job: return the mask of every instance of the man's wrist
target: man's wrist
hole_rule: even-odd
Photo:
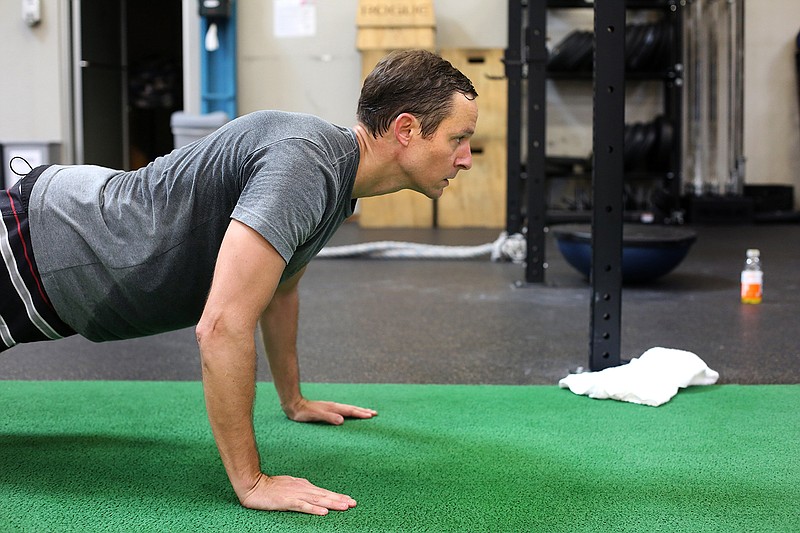
[[[281,407],[287,416],[291,417],[297,412],[301,409],[304,399],[302,395],[298,393],[296,396],[292,396],[292,398],[285,400],[281,400]]]
[[[242,503],[255,491],[257,486],[262,482],[262,478],[267,480],[268,476],[259,470],[255,473],[235,480],[231,478],[231,483],[239,501]]]

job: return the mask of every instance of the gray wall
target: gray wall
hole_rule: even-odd
[[[748,0],[746,4],[745,23],[746,46],[745,57],[745,84],[744,149],[747,160],[747,183],[780,183],[795,185],[795,205],[800,207],[800,112],[798,100],[798,79],[795,70],[795,39],[800,27],[800,0]]]
[[[69,134],[69,94],[61,80],[69,77],[69,65],[66,59],[68,52],[68,3],[60,0],[41,0],[42,23],[34,27],[28,27],[22,20],[21,2],[14,0],[3,0],[0,4],[0,97],[0,142],[63,142]]]

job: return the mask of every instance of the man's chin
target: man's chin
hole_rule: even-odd
[[[434,200],[438,199],[442,196],[444,191],[444,187],[436,189],[430,189],[424,190],[420,188],[416,188],[412,189],[412,190],[425,196],[430,199]]]
[[[440,188],[442,189],[437,189],[432,191],[424,192],[423,194],[429,198],[433,200],[435,200],[441,198],[444,192],[444,188]]]
[[[440,181],[434,184],[431,184],[426,187],[418,185],[409,188],[433,200],[439,199],[443,195],[444,191],[450,183],[451,178]]]

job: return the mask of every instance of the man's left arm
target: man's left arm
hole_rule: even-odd
[[[301,394],[297,350],[297,336],[299,313],[299,295],[298,284],[304,273],[305,268],[279,285],[269,305],[261,316],[260,323],[263,341],[277,393],[283,410],[290,419],[299,422],[325,422],[336,425],[342,424],[345,418],[370,418],[378,414],[374,410],[332,402],[312,401],[305,399]]]

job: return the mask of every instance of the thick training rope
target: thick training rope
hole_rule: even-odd
[[[525,237],[521,234],[509,235],[504,231],[495,242],[481,245],[471,246],[434,245],[417,243],[393,241],[379,241],[361,244],[325,247],[316,257],[328,259],[362,257],[386,259],[395,258],[420,259],[470,259],[489,255],[492,261],[498,262],[509,261],[516,263],[524,262],[526,254],[526,244]]]

